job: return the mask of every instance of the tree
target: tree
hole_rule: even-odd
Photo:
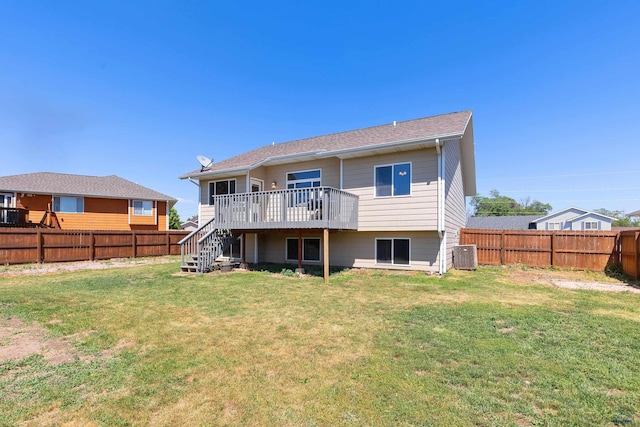
[[[192,221],[197,223],[198,221],[198,215],[196,215],[198,214],[194,215],[187,219],[187,221]]]
[[[494,189],[489,192],[489,197],[479,195],[472,198],[470,203],[474,210],[473,216],[503,216],[526,215],[537,215],[535,214],[546,215],[552,209],[551,205],[534,200],[533,201],[528,197],[524,199],[519,203],[512,198],[500,195],[498,190]]]
[[[607,216],[614,218],[616,218],[616,220],[612,222],[612,226],[617,227],[640,227],[640,220],[633,220],[625,215],[624,211],[620,210],[609,210],[604,208],[594,209],[594,212]]]
[[[169,229],[174,230],[179,230],[181,225],[181,221],[177,210],[173,207],[170,208],[169,217]]]

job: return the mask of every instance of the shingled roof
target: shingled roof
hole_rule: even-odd
[[[466,225],[467,228],[483,229],[508,230],[528,230],[530,223],[541,217],[541,215],[528,216],[496,216],[474,217],[468,217]]]
[[[158,200],[176,202],[177,199],[150,189],[114,175],[100,177],[44,172],[32,173],[0,177],[0,192],[11,192],[40,194],[63,195],[131,199]]]
[[[393,123],[355,130],[264,146],[213,164],[201,170],[199,169],[180,176],[181,180],[215,173],[256,167],[268,161],[280,158],[290,158],[294,160],[296,156],[301,156],[313,154],[322,155],[339,155],[344,151],[373,149],[389,144],[462,136],[471,118],[472,111],[465,111]]]

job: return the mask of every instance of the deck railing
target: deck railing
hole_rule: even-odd
[[[223,229],[242,229],[246,230],[259,229],[301,229],[322,228],[353,230],[357,229],[358,205],[358,196],[330,187],[288,189],[215,196],[211,199],[214,207],[214,223],[216,228]]]
[[[12,208],[0,207],[0,226],[22,226],[27,225],[28,221],[28,215],[29,211],[27,209],[17,208]]]

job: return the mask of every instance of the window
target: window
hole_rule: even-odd
[[[561,230],[562,228],[562,223],[558,222],[551,222],[547,224],[547,230]]]
[[[375,197],[382,197],[407,196],[411,194],[411,163],[403,163],[398,164],[379,166],[375,166]]]
[[[80,197],[54,197],[54,204],[53,208],[54,212],[69,213],[84,213],[84,199]]]
[[[291,172],[287,173],[287,189],[299,189],[319,187],[321,186],[321,169],[316,169],[314,170]],[[292,194],[289,200],[289,204],[293,206],[307,203],[310,198],[317,197],[317,190],[315,191],[305,191],[297,192],[295,196]]]
[[[391,239],[376,239],[376,263],[379,264],[402,265],[410,265],[410,239],[393,238]]]
[[[321,260],[320,255],[320,238],[303,238],[302,242],[303,256],[303,261],[319,262]],[[286,238],[286,259],[289,261],[297,261],[298,257],[298,238]]]
[[[209,183],[209,204],[213,206],[214,202],[213,196],[217,196],[231,194],[236,194],[236,179],[230,179],[228,180],[224,180],[212,182]]]
[[[222,256],[228,258],[232,258],[237,259],[241,258],[242,239],[238,235],[231,243],[229,247],[225,250],[223,252]]]
[[[321,187],[321,169],[312,170],[287,173],[287,189],[300,188],[304,188]]]
[[[599,229],[598,224],[598,222],[584,222],[584,229],[587,230],[597,230]]]
[[[133,200],[133,215],[142,216],[152,216],[153,212],[153,201]]]

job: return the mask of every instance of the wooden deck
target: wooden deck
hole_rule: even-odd
[[[242,230],[297,229],[312,229],[357,230],[358,204],[358,196],[330,187],[317,187],[313,188],[279,190],[216,196],[211,199],[214,207],[214,224],[217,229]]]

